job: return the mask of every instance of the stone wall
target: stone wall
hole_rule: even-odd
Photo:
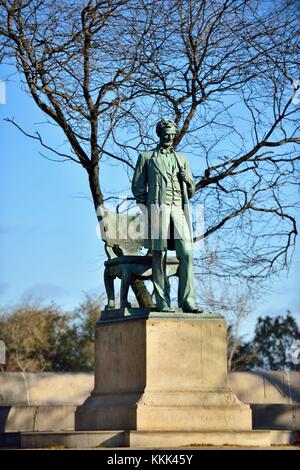
[[[68,430],[74,429],[74,415],[76,407],[83,403],[94,387],[94,373],[0,373],[0,432],[7,431],[45,431]],[[277,429],[300,430],[300,372],[234,372],[229,374],[229,384],[233,391],[241,401],[251,405],[254,429]]]
[[[93,388],[94,382],[94,373],[54,373],[52,372],[32,373],[5,372],[0,374],[0,406],[7,405],[63,405],[78,405],[82,403],[90,393]]]

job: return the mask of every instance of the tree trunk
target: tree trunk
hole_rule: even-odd
[[[155,304],[153,302],[152,298],[143,281],[139,280],[136,280],[131,283],[131,286],[133,290],[139,305],[141,307],[155,308]]]

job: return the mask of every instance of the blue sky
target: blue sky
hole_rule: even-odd
[[[96,220],[90,196],[86,174],[80,166],[69,162],[63,163],[53,163],[39,155],[41,148],[39,143],[23,135],[12,124],[2,121],[6,117],[13,118],[30,133],[37,129],[36,123],[45,122],[45,118],[30,98],[21,88],[17,80],[6,83],[6,104],[0,105],[0,253],[0,306],[6,307],[31,298],[47,302],[54,301],[65,309],[74,308],[83,298],[84,292],[94,294],[103,292],[103,262],[105,258],[102,242],[96,237]],[[265,315],[283,314],[289,309],[299,321],[300,301],[298,282],[300,267],[300,251],[298,246],[289,273],[283,273],[281,277],[273,280],[260,300],[254,305],[253,312],[244,322],[242,329],[243,334],[251,334],[258,314]],[[106,165],[104,169],[103,179],[105,190],[117,190],[124,194],[128,191],[128,181],[122,180],[122,170],[116,165]],[[62,133],[54,126],[40,124],[38,128],[46,143],[56,145],[62,142]]]

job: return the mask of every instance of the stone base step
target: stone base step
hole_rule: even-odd
[[[288,445],[300,443],[300,433],[288,431],[273,431],[262,430],[258,431],[87,431],[65,432],[32,432],[10,433],[0,433],[0,447],[5,448],[24,448],[29,449],[58,447],[71,448],[117,448],[122,447],[155,449],[164,448],[194,447],[209,446],[217,446],[268,447],[272,445]]]
[[[68,432],[31,432],[9,433],[0,433],[0,448],[42,449],[43,448],[60,447],[76,449],[85,448],[93,448],[102,447],[106,448],[119,447],[128,447],[127,443],[128,439],[125,431],[78,431]]]
[[[271,445],[271,436],[269,431],[184,431],[131,431],[129,434],[129,447],[158,448],[177,447],[190,446],[194,447],[199,446],[234,446],[265,447]]]
[[[280,430],[271,430],[271,445],[300,445],[300,431]]]
[[[258,430],[256,431],[85,431],[63,432],[32,432],[10,433],[0,433],[0,448],[24,448],[22,449],[52,448],[59,447],[76,449],[85,448],[118,448],[123,447],[157,449],[162,448],[166,449],[170,448],[212,446],[218,447],[223,446],[246,447],[265,447],[284,445],[300,444],[300,432],[284,431],[276,431]]]

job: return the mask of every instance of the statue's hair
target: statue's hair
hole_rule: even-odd
[[[162,129],[169,128],[174,128],[174,133],[176,133],[178,132],[178,128],[175,122],[171,120],[167,119],[163,119],[159,121],[156,126],[156,132],[158,136],[159,137],[160,137]]]

